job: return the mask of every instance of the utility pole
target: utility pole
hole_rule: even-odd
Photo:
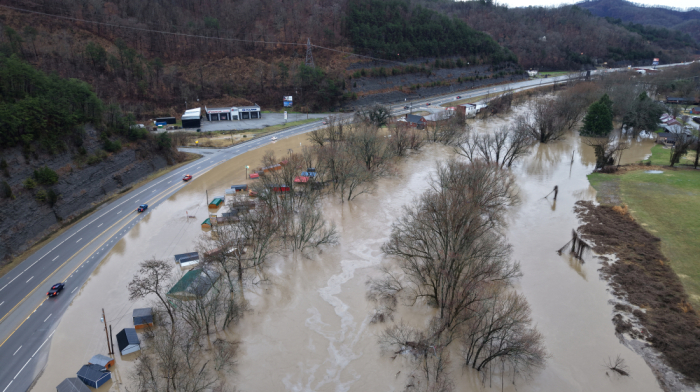
[[[112,352],[114,355],[114,349],[113,338],[112,327],[110,323],[109,328],[110,339]]]
[[[106,318],[103,307],[102,309],[102,313],[103,317],[102,316],[102,321],[104,325],[107,342],[108,349],[108,353],[111,355],[113,355],[113,353],[110,344],[109,336],[107,328]]]
[[[205,190],[207,205],[207,206],[209,205],[208,198],[208,190]]]

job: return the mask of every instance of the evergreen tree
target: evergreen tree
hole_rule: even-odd
[[[611,108],[612,106],[612,102],[606,94],[602,98],[591,105],[583,121],[583,126],[580,132],[582,135],[595,136],[605,136],[614,128],[612,123],[613,117]]]

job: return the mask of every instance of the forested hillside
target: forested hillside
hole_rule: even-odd
[[[638,61],[640,65],[651,64],[652,57],[660,57],[662,62],[667,63],[683,60],[698,51],[697,43],[685,41],[672,46],[663,45],[649,40],[641,35],[592,14],[588,11],[577,6],[564,6],[557,8],[529,7],[525,8],[511,8],[495,5],[488,2],[469,1],[465,2],[436,3],[436,7],[451,15],[462,19],[473,28],[489,33],[498,43],[514,52],[524,68],[563,69],[578,69],[582,66],[591,66],[605,62],[625,60]]]
[[[295,95],[295,110],[327,110],[350,104],[363,93],[353,77],[364,58],[349,55],[353,53],[390,60],[379,64],[388,69],[412,69],[404,64],[435,64],[435,58],[448,58],[465,67],[493,67],[489,72],[499,72],[506,63],[513,73],[520,68],[573,69],[589,68],[607,61],[637,61],[640,65],[658,56],[665,62],[678,61],[697,51],[696,47],[683,42],[669,47],[647,40],[644,35],[594,16],[579,7],[511,9],[482,2],[411,0],[162,0],[156,1],[124,0],[103,1],[5,0],[0,7],[0,52],[9,57],[13,54],[44,71],[87,82],[105,103],[105,114],[120,110],[141,119],[181,114],[186,102],[212,105],[229,104],[234,100],[260,104],[265,107],[279,108],[284,95]],[[307,38],[313,44],[314,69],[304,67]],[[432,78],[432,71],[421,68],[419,72]],[[455,83],[450,80],[435,80],[440,83]],[[462,67],[464,76],[471,73]]]
[[[628,24],[637,25],[658,26],[663,27],[680,32],[681,38],[687,34],[700,44],[700,10],[696,9],[685,11],[667,7],[655,6],[646,6],[640,5],[624,0],[591,0],[578,3],[579,6],[590,11],[593,15],[610,18]],[[633,30],[640,28],[633,26]]]

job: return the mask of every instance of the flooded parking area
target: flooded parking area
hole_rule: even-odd
[[[430,144],[418,153],[411,154],[397,165],[397,176],[380,179],[376,191],[342,204],[334,197],[323,202],[325,218],[337,225],[341,242],[309,257],[281,254],[275,256],[268,271],[270,281],[253,287],[245,294],[250,306],[240,323],[223,333],[241,342],[236,369],[227,376],[230,385],[241,391],[352,391],[358,390],[401,391],[413,366],[408,358],[382,356],[376,338],[386,325],[369,323],[374,307],[365,299],[366,279],[379,274],[378,267],[390,261],[381,253],[381,246],[389,237],[392,223],[402,214],[402,208],[424,192],[438,162],[454,155],[452,148]],[[582,262],[566,254],[560,255],[555,251],[571,239],[571,231],[580,225],[572,207],[577,200],[595,200],[595,192],[586,177],[594,168],[593,150],[572,133],[566,139],[536,146],[528,156],[512,168],[518,184],[521,203],[510,212],[507,239],[513,246],[513,258],[520,262],[523,275],[516,283],[516,289],[525,295],[532,309],[533,321],[544,336],[549,356],[545,368],[513,386],[508,380],[502,388],[508,391],[655,391],[661,388],[644,360],[621,343],[615,335],[607,283],[599,278],[597,259],[588,254]],[[207,200],[245,179],[245,166],[257,167],[265,150],[273,149],[278,156],[299,148],[299,143],[307,143],[304,135],[279,141],[271,146],[241,155],[200,176],[156,208],[114,247],[66,312],[53,337],[48,363],[33,391],[50,391],[66,377],[71,377],[93,354],[106,354],[106,341],[100,320],[102,307],[115,333],[131,325],[131,311],[149,302],[130,303],[127,286],[142,260],[153,257],[171,259],[174,254],[192,251],[202,231],[200,224],[207,216]],[[476,391],[502,387],[501,383],[483,383],[479,374],[459,363],[456,347],[450,372],[457,391]],[[136,354],[118,356],[113,380],[98,391],[125,391]],[[394,318],[423,328],[433,312],[427,306],[400,307]],[[619,377],[605,372],[604,361],[620,354],[626,361],[631,377]],[[653,142],[641,139],[623,154],[622,162],[637,162],[645,157]],[[508,118],[473,122],[474,130],[488,133],[507,123]],[[545,197],[557,185],[559,190],[557,201]]]

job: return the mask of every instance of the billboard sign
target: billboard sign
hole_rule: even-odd
[[[284,107],[291,107],[293,102],[293,97],[291,96],[285,96],[284,95],[283,100]]]
[[[655,65],[659,65],[659,58],[654,58],[653,61],[652,65],[657,66]]]

